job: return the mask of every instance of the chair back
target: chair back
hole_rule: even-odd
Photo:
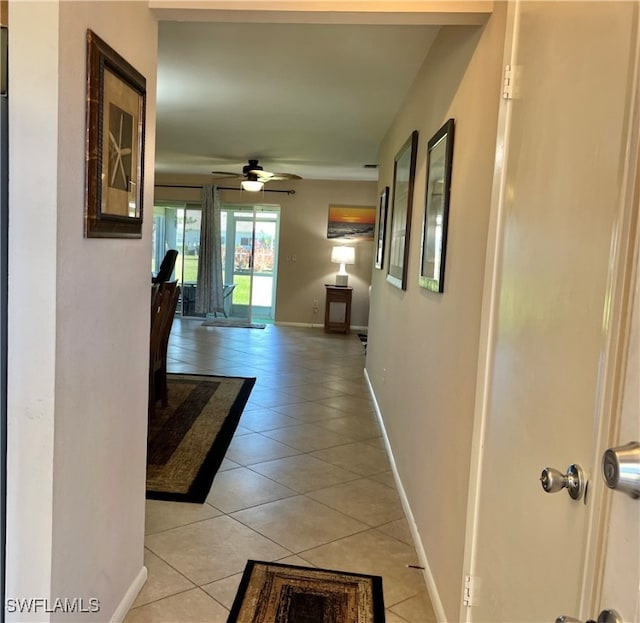
[[[166,401],[166,361],[168,342],[174,318],[180,291],[176,281],[163,283],[157,291],[152,290],[151,323],[149,373],[149,396],[150,412],[154,411],[153,406],[158,397],[157,393],[159,389],[164,405]]]
[[[160,288],[152,302],[152,313],[151,336],[150,354],[153,361],[166,357],[166,351],[169,337],[177,305],[180,289],[175,282],[165,282]]]
[[[174,249],[169,249],[166,253],[161,263],[160,267],[156,276],[152,278],[152,283],[157,284],[161,284],[167,282],[170,278],[173,272],[178,254],[178,251]]]

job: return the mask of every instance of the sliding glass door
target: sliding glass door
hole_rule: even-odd
[[[279,228],[279,208],[272,206],[243,206],[226,204],[221,207],[221,227],[223,242],[223,280],[232,299],[231,315],[236,318],[241,318],[250,322],[254,320],[271,321],[275,318],[275,300],[277,265],[277,251]]]
[[[221,209],[221,225],[224,291],[226,296],[224,303],[225,313],[231,317],[246,320],[272,321],[275,317],[275,302],[280,206],[224,204]],[[156,273],[167,250],[176,249],[178,253],[173,279],[177,279],[181,285],[182,293],[179,310],[183,316],[195,316],[195,297],[200,247],[201,207],[197,204],[171,202],[154,206],[152,273]]]
[[[200,239],[201,215],[201,207],[197,204],[167,204],[154,206],[154,222],[152,242],[152,274],[157,271],[167,250],[176,249],[178,254],[172,279],[176,279],[181,287],[181,295],[178,308],[183,316],[195,316],[195,290],[197,279]]]

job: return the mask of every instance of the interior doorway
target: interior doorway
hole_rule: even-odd
[[[271,322],[275,319],[276,285],[280,216],[280,206],[266,205],[253,205],[223,204],[221,208],[221,226],[223,269],[223,281],[232,301],[225,306],[230,316],[251,322],[257,320],[264,322]]]

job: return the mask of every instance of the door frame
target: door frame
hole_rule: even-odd
[[[9,230],[8,163],[9,148],[8,143],[8,113],[9,101],[7,88],[8,28],[4,23],[0,25],[0,188],[0,601],[5,604],[6,540],[6,501],[7,479],[7,411],[8,323],[8,280],[9,276],[8,263]],[[0,609],[0,623],[5,621],[5,606]],[[7,4],[6,0],[2,0],[2,12],[6,16]]]
[[[638,222],[638,210],[633,208],[638,204],[640,127],[640,89],[638,77],[640,66],[640,38],[638,20],[640,1],[634,0],[636,7],[636,47],[631,52],[631,96],[627,111],[626,126],[628,130],[625,154],[624,173],[620,188],[617,224],[610,251],[611,276],[607,287],[607,305],[603,315],[603,346],[596,398],[594,452],[590,465],[599,466],[603,451],[614,443],[620,411],[622,384],[624,380],[624,357],[628,340],[631,309],[631,285],[637,262],[636,245]],[[511,100],[502,98],[499,106],[496,148],[488,233],[477,371],[465,538],[464,575],[476,576],[481,488],[484,458],[483,450],[489,409],[492,364],[494,359],[494,338],[497,321],[502,248],[505,216],[503,199],[505,190],[507,154],[511,127]],[[599,473],[588,474],[590,499],[581,587],[579,619],[589,619],[599,612],[609,508],[607,490]],[[522,0],[508,2],[503,67],[515,65],[519,33],[518,19]],[[459,621],[472,622],[473,607],[465,607],[461,598]],[[461,581],[461,597],[464,593],[464,576]]]

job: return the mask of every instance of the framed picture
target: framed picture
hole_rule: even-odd
[[[389,187],[386,186],[380,196],[378,211],[378,219],[377,242],[375,262],[375,267],[382,270],[384,262],[385,240],[386,225],[389,195]]]
[[[373,240],[376,217],[376,210],[375,206],[359,206],[329,205],[327,238],[332,239],[365,240]]]
[[[443,292],[444,288],[445,264],[452,165],[454,136],[454,119],[449,119],[428,142],[427,151],[427,183],[422,236],[421,264],[419,282],[421,287],[436,292]]]
[[[414,130],[409,138],[401,148],[395,158],[394,166],[393,196],[390,233],[390,248],[387,281],[399,288],[406,291],[412,207],[418,138],[418,131]]]
[[[146,88],[146,79],[124,59],[93,32],[87,30],[86,144],[85,199],[85,237],[141,238],[142,234],[143,206],[143,176]]]

